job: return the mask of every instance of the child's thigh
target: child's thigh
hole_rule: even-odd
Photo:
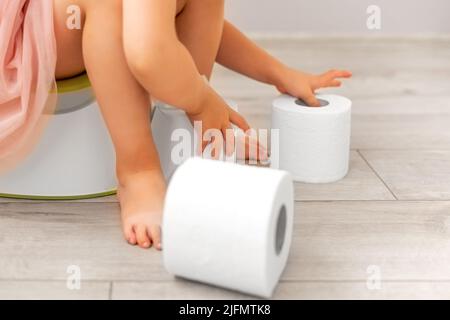
[[[54,0],[54,24],[57,48],[57,55],[56,78],[66,78],[80,73],[85,70],[82,51],[82,28],[84,24],[85,16],[84,2],[87,0]],[[80,28],[76,28],[76,21],[79,17],[79,22]]]
[[[54,24],[57,47],[57,54],[56,79],[65,78],[79,74],[86,70],[83,58],[82,42],[83,36],[83,28],[87,14],[91,10],[101,10],[105,9],[120,10],[121,6],[122,0],[53,0],[54,4]],[[80,29],[72,29],[67,26],[67,21],[73,22],[74,14],[76,15],[73,10],[74,6],[80,10]],[[177,0],[177,15],[182,11],[188,2],[193,0]]]

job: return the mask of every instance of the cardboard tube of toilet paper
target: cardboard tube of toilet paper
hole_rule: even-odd
[[[293,181],[287,172],[265,168],[251,167],[225,162],[194,158],[188,160],[175,172],[168,189],[165,204],[162,229],[164,265],[169,272],[178,276],[262,297],[270,297],[285,267],[290,247],[293,223]]]
[[[273,161],[272,165],[291,173],[295,181],[311,183],[328,183],[342,179],[347,174],[349,166],[350,135],[351,127],[351,100],[335,95],[317,95],[322,107],[309,107],[301,101],[288,95],[283,95],[273,101],[272,116],[272,129],[278,129],[278,141],[272,141],[272,157],[278,161]]]

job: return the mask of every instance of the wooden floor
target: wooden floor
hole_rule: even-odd
[[[343,181],[326,185],[296,184],[296,220],[291,256],[274,298],[290,299],[369,298],[450,298],[450,39],[442,39],[306,38],[294,40],[265,40],[259,42],[271,52],[293,66],[314,72],[336,67],[347,68],[354,72],[354,78],[339,90],[332,90],[348,97],[354,101],[351,163],[351,171]],[[116,199],[111,197],[92,201],[64,202],[35,202],[0,200],[0,298],[116,299],[195,298],[252,298],[241,294],[175,279],[164,271],[159,253],[128,246],[122,238]],[[215,87],[226,97],[237,101],[241,111],[255,127],[270,127],[271,100],[277,95],[273,89],[218,68],[214,82]],[[70,291],[66,287],[68,265],[81,266],[82,284],[81,290]],[[376,281],[378,274],[381,281],[378,287]]]

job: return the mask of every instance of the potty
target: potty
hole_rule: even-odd
[[[110,195],[116,193],[115,154],[110,137],[101,115],[100,109],[93,94],[89,80],[86,73],[73,78],[57,82],[58,103],[55,114],[50,121],[38,144],[30,155],[21,163],[10,171],[0,174],[0,197],[42,200],[71,200],[92,198]]]

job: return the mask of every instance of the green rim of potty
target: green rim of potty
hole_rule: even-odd
[[[76,200],[84,200],[104,197],[114,195],[117,193],[117,190],[113,190],[109,191],[103,192],[98,193],[85,195],[63,196],[42,196],[24,195],[6,194],[0,193],[0,198],[5,198],[23,200],[43,200],[48,201],[53,200],[57,201]]]
[[[91,87],[91,84],[86,72],[77,76],[57,81],[57,93],[62,94],[64,93],[68,93],[78,91]]]

